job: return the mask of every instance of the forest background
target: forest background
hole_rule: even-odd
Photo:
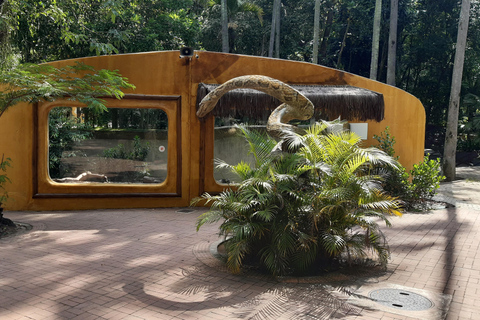
[[[0,39],[3,59],[1,68],[8,68],[18,63],[37,63],[95,55],[128,53],[163,50],[177,50],[186,45],[198,50],[218,51],[259,56],[271,56],[286,59],[317,63],[370,78],[375,6],[381,3],[379,31],[378,61],[376,76],[377,81],[386,82],[391,0],[321,0],[89,0],[1,0]],[[395,85],[419,98],[425,107],[427,122],[426,146],[443,155],[443,148],[461,0],[398,0],[398,10]],[[480,151],[480,33],[474,31],[480,29],[480,5],[478,1],[471,1],[469,30],[466,49],[460,104],[458,143],[458,150],[467,152]],[[317,6],[318,18],[315,24],[315,6]],[[313,38],[318,38],[317,49]]]

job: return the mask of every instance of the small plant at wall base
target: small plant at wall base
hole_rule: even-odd
[[[4,158],[3,154],[0,163],[0,236],[3,232],[3,229],[9,226],[14,226],[14,223],[9,219],[3,217],[3,209],[2,205],[8,200],[8,193],[5,188],[5,183],[11,183],[10,179],[6,176],[7,167],[11,167],[11,158]]]
[[[427,155],[422,162],[414,165],[413,169],[408,172],[401,164],[398,168],[387,167],[389,168],[381,168],[382,174],[384,176],[383,187],[386,192],[393,196],[398,197],[404,201],[404,204],[407,209],[427,209],[426,202],[432,199],[441,182],[445,177],[440,174],[441,170],[440,159],[430,160]],[[388,126],[380,136],[374,135],[374,137],[379,143],[378,147],[386,152],[391,156],[395,155],[394,147],[395,139],[390,133]]]
[[[374,165],[396,166],[396,161],[377,148],[359,148],[361,138],[348,131],[325,135],[327,124],[316,124],[307,129],[305,136],[285,131],[286,144],[297,152],[272,152],[277,143],[274,139],[243,127],[239,127],[247,140],[255,160],[254,166],[242,162],[232,166],[220,161],[217,166],[231,169],[241,180],[236,189],[228,189],[217,195],[206,194],[193,200],[192,205],[204,200],[211,205],[210,210],[198,218],[197,230],[206,223],[221,221],[220,235],[226,237],[225,246],[227,257],[226,266],[233,272],[240,272],[245,264],[256,263],[274,276],[317,274],[341,265],[364,261],[371,252],[381,265],[385,265],[389,257],[388,244],[377,222],[381,221],[390,226],[387,215],[400,215],[398,200],[383,193],[379,186],[379,176],[367,174]]]
[[[8,199],[8,193],[5,188],[5,184],[7,183],[11,183],[10,179],[7,177],[6,173],[7,167],[11,167],[11,163],[10,165],[11,159],[9,158],[4,159],[4,155],[2,155],[2,158],[0,162],[0,171],[2,172],[0,175],[0,207],[1,209],[3,203],[5,203]]]
[[[434,159],[429,160],[429,156],[425,156],[423,162],[414,165],[413,169],[410,172],[410,176],[412,177],[412,181],[409,188],[410,194],[410,200],[417,203],[421,201],[427,199],[432,199],[440,185],[440,181],[444,180],[446,177],[440,174],[441,170],[441,164],[439,159],[432,160]]]
[[[387,126],[384,131],[384,132],[380,133],[380,136],[376,135],[373,136],[374,139],[378,141],[378,143],[377,147],[387,153],[390,157],[395,157],[395,153],[394,146],[396,142],[395,137],[391,135],[389,126]],[[395,158],[398,160],[398,157]]]
[[[382,187],[389,194],[400,198],[405,201],[407,200],[409,192],[409,175],[405,168],[399,163],[397,167],[376,167],[377,173],[383,177]],[[390,128],[387,126],[385,130],[379,135],[374,135],[373,138],[378,141],[377,147],[385,152],[390,156],[398,160],[399,156],[395,156],[394,144],[396,143],[395,138],[390,132]]]

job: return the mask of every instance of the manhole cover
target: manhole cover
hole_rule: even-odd
[[[427,298],[421,295],[412,292],[399,289],[377,289],[369,293],[369,297],[381,304],[387,306],[397,309],[412,311],[417,311],[426,310],[432,307],[433,303]]]

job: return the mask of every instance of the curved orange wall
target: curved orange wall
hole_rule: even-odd
[[[122,197],[91,197],[95,192],[95,185],[88,195],[83,197],[35,196],[36,182],[51,184],[44,170],[38,170],[37,151],[45,134],[45,129],[34,127],[36,115],[42,116],[44,106],[21,104],[13,107],[0,118],[0,158],[2,153],[11,158],[13,167],[6,172],[13,183],[6,186],[11,199],[5,206],[8,210],[64,210],[83,209],[187,206],[192,198],[198,196],[201,192],[220,188],[205,182],[210,174],[212,165],[210,159],[213,152],[213,137],[209,132],[214,131],[212,118],[200,121],[195,115],[197,86],[199,82],[214,83],[221,83],[240,75],[257,74],[269,76],[291,84],[347,84],[383,93],[385,101],[385,120],[379,123],[369,122],[368,139],[366,145],[376,144],[372,134],[380,134],[388,125],[396,141],[395,150],[402,164],[408,169],[423,159],[425,127],[425,115],[423,106],[415,97],[397,88],[351,74],[317,65],[306,63],[266,58],[207,52],[197,52],[198,56],[191,59],[180,58],[178,51],[171,51],[83,58],[78,60],[97,68],[116,69],[132,83],[136,86],[135,95],[178,96],[178,110],[180,139],[177,144],[180,156],[177,162],[178,168],[173,168],[178,174],[177,192],[175,196],[139,197],[128,196],[128,191]],[[73,59],[51,63],[56,66],[73,63]],[[70,194],[68,184],[54,187]],[[48,151],[41,149],[38,154],[45,155]]]

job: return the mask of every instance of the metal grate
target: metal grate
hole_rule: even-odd
[[[376,302],[383,305],[397,309],[412,311],[420,311],[429,309],[433,307],[434,303],[427,298],[421,295],[412,292],[399,289],[378,289],[370,292],[368,296]]]

